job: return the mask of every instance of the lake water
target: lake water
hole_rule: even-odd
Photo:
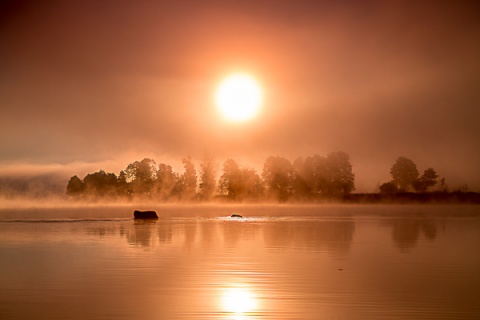
[[[280,206],[166,206],[157,208],[160,218],[157,222],[138,222],[131,219],[132,208],[100,207],[0,210],[0,319],[233,319],[480,319],[480,206],[394,206],[368,205]],[[229,215],[234,212],[242,213],[246,219],[230,219]]]

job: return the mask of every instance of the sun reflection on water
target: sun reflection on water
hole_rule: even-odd
[[[255,296],[249,289],[240,287],[232,287],[225,289],[222,293],[221,298],[221,302],[222,308],[224,312],[229,313],[230,319],[239,320],[247,319],[247,315],[257,309],[257,300]]]

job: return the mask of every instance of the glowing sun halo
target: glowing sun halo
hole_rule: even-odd
[[[230,76],[221,82],[216,93],[216,102],[219,109],[222,114],[226,119],[234,121],[244,121],[253,118],[258,113],[262,100],[261,90],[256,81],[247,75],[243,74],[236,74]]]

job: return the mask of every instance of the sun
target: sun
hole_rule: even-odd
[[[262,102],[262,93],[259,84],[251,77],[245,74],[235,74],[228,77],[221,82],[216,93],[216,103],[221,113],[227,120],[236,121],[243,121],[251,119],[258,113]]]

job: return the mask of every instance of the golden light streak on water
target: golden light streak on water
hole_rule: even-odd
[[[258,306],[258,302],[256,297],[250,289],[243,287],[237,286],[233,286],[228,288],[224,289],[221,295],[221,302],[222,310],[232,315],[234,319],[245,319],[245,315],[252,312],[256,310]]]

